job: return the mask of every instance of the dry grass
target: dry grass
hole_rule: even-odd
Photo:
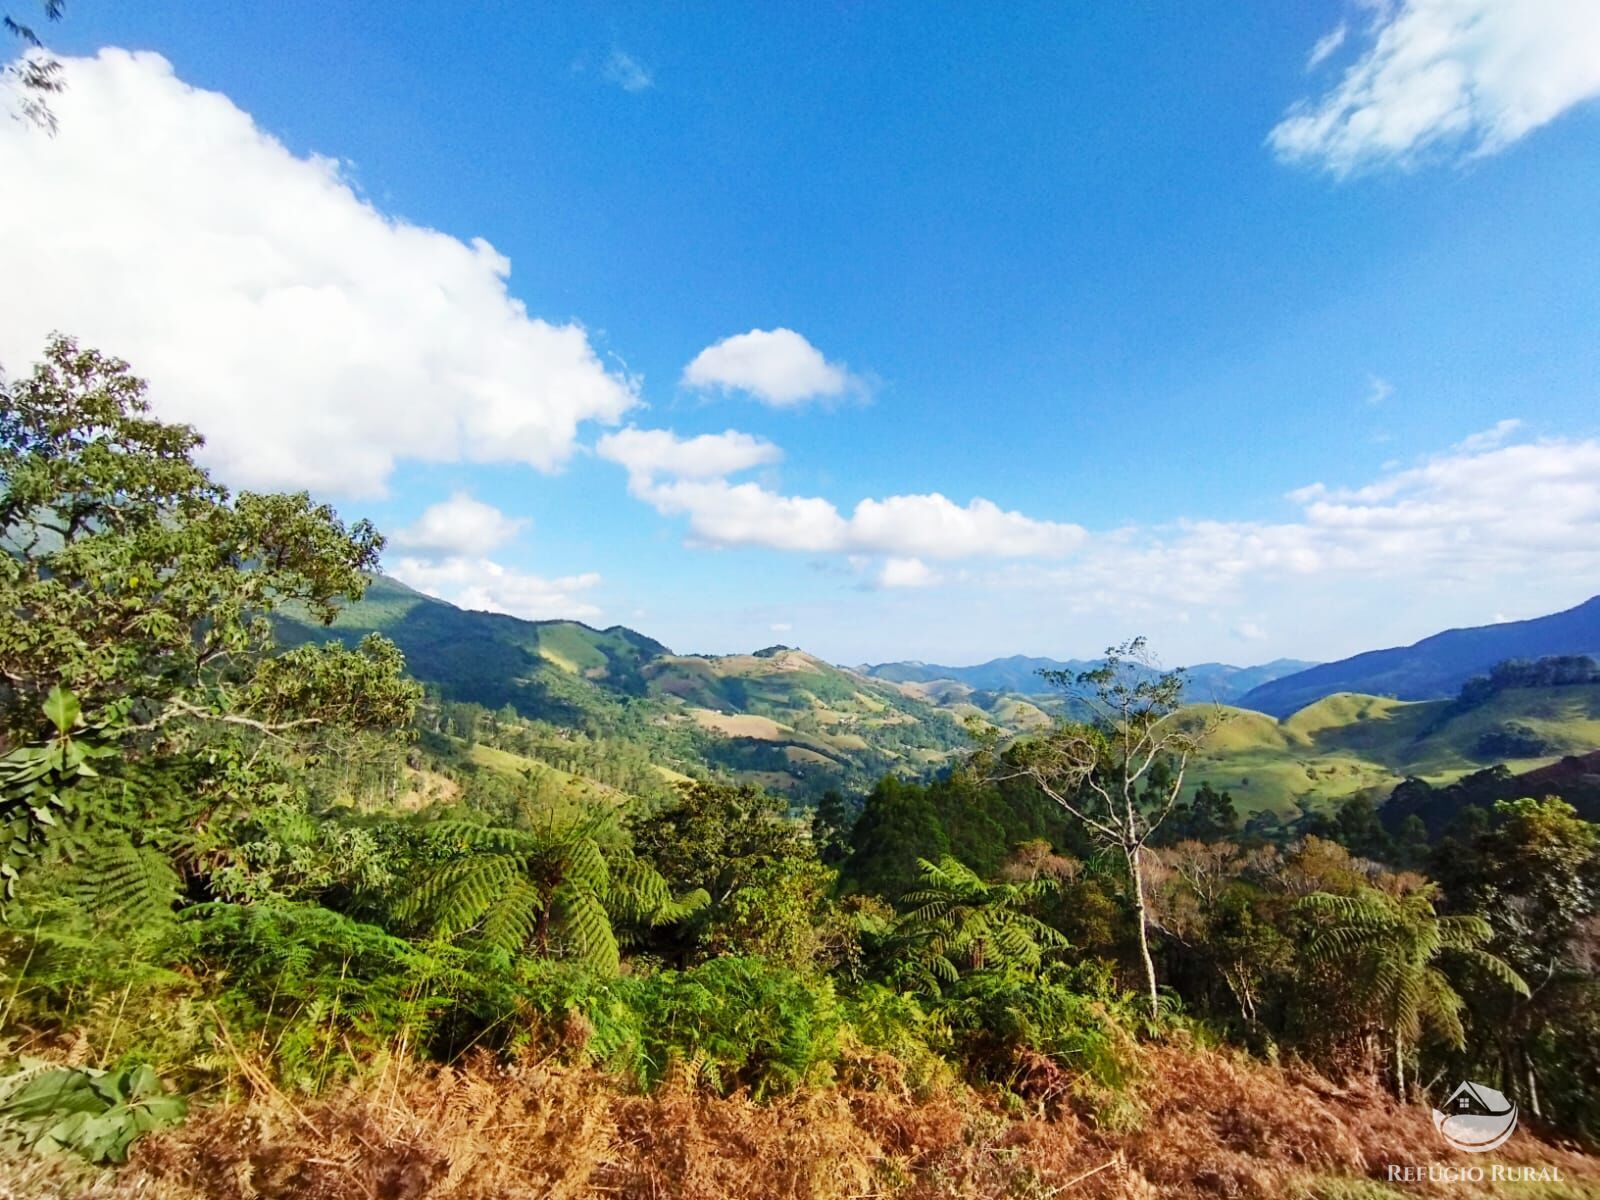
[[[814,1090],[764,1105],[671,1087],[650,1098],[626,1094],[595,1073],[542,1064],[506,1069],[484,1058],[461,1069],[391,1071],[375,1082],[299,1107],[270,1091],[196,1114],[184,1128],[143,1144],[116,1184],[116,1198],[200,1196],[242,1200],[501,1200],[613,1197],[622,1200],[843,1200],[848,1197],[903,1197],[907,1200],[1053,1196],[1125,1200],[1150,1197],[1364,1200],[1409,1196],[1494,1194],[1456,1185],[1382,1185],[1388,1163],[1470,1162],[1441,1146],[1425,1110],[1402,1108],[1374,1088],[1336,1086],[1310,1072],[1274,1069],[1218,1051],[1165,1046],[1147,1048],[1135,1129],[1106,1128],[1087,1111],[1008,1116],[996,1102],[959,1089],[916,1102],[899,1088]],[[1518,1134],[1497,1161],[1558,1165],[1569,1184],[1561,1189],[1513,1186],[1501,1194],[1525,1198],[1600,1195],[1600,1164]]]

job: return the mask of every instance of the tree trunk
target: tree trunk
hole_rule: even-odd
[[[1395,1079],[1397,1096],[1402,1103],[1406,1100],[1404,1053],[1403,1041],[1401,1035],[1397,1032],[1395,1036]]]
[[[1126,851],[1127,860],[1133,887],[1135,916],[1139,947],[1152,1019],[1159,1018],[1159,999],[1155,969],[1149,946],[1147,923],[1147,910],[1143,887],[1141,853],[1142,847],[1136,844]]]

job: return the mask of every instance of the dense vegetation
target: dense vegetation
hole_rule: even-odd
[[[1368,809],[1276,842],[1244,836],[1231,795],[1184,788],[1184,768],[1207,733],[1179,703],[1182,680],[1139,668],[1138,643],[1056,683],[1098,714],[1007,745],[997,735],[935,776],[882,778],[862,795],[829,789],[800,817],[785,799],[707,771],[683,778],[674,726],[632,721],[625,701],[593,723],[563,724],[560,704],[515,688],[492,710],[410,682],[399,646],[380,635],[275,643],[271,613],[286,611],[301,632],[367,588],[383,539],[301,496],[231,495],[195,464],[193,431],[154,420],[128,367],[58,338],[40,366],[0,394],[0,807],[6,824],[0,1134],[7,1145],[115,1163],[146,1134],[246,1095],[275,1097],[319,1139],[330,1126],[303,1108],[374,1080],[418,1063],[569,1064],[621,1094],[699,1093],[773,1104],[843,1086],[915,1100],[974,1093],[1009,1118],[1077,1119],[1112,1134],[1146,1121],[1139,1077],[1220,1043],[1419,1098],[1467,1076],[1499,1085],[1551,1132],[1600,1139],[1600,988],[1594,972],[1600,837],[1560,799],[1513,797],[1397,844]],[[728,677],[651,653],[651,663],[619,672],[647,701],[654,672],[715,691]],[[839,712],[858,702],[854,686],[816,670],[815,695]],[[904,1192],[916,1182],[886,1161],[872,1188]],[[263,1164],[252,1188],[295,1186]],[[642,648],[613,630],[614,663]]]

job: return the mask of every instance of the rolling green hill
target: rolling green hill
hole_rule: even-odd
[[[1406,702],[1384,697],[1344,693],[1324,697],[1281,720],[1259,713],[1235,708],[1190,768],[1192,786],[1204,781],[1232,792],[1242,812],[1270,811],[1286,817],[1362,792],[1379,801],[1410,775],[1444,784],[1491,765],[1504,763],[1513,771],[1528,770],[1600,748],[1600,685],[1519,688],[1502,691],[1470,706],[1453,700]],[[1508,746],[1528,753],[1507,755]]]
[[[962,722],[975,716],[1017,736],[1045,727],[1061,710],[1061,701],[942,678],[899,680],[834,666],[798,649],[776,646],[750,654],[703,656],[675,654],[664,644],[621,625],[599,630],[575,621],[536,621],[463,610],[379,576],[362,602],[346,607],[329,630],[289,616],[279,622],[280,640],[288,644],[334,636],[352,643],[371,630],[390,636],[404,651],[410,671],[448,701],[469,702],[593,738],[624,742],[646,751],[650,762],[671,773],[719,772],[798,796],[814,796],[829,787],[866,788],[886,772],[916,777],[938,769],[969,746]],[[1416,702],[1347,691],[1322,696],[1280,717],[1237,706],[1190,770],[1189,781],[1232,791],[1242,812],[1268,811],[1287,816],[1361,792],[1380,800],[1409,775],[1444,783],[1498,762],[1520,771],[1600,747],[1600,684],[1558,687],[1517,687]],[[1021,671],[1023,660],[1003,660]]]
[[[290,614],[278,623],[279,641],[289,645],[335,637],[353,644],[368,632],[381,632],[402,648],[411,673],[448,700],[513,710],[523,718],[645,744],[665,769],[705,768],[797,794],[813,794],[831,786],[867,786],[887,771],[922,775],[968,744],[957,716],[911,690],[831,665],[800,650],[777,646],[753,654],[722,656],[675,655],[662,643],[619,625],[599,630],[575,621],[528,621],[503,615],[466,611],[379,576],[361,602],[345,607],[327,629]],[[1006,714],[1022,712],[1017,705],[1003,705]]]

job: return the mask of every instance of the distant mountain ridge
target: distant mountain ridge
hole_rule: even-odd
[[[278,640],[286,646],[335,638],[352,645],[368,632],[379,632],[398,644],[414,677],[435,687],[444,700],[470,702],[589,734],[650,745],[655,760],[672,770],[715,769],[773,789],[810,794],[828,786],[868,786],[885,773],[926,774],[968,747],[967,735],[953,713],[897,685],[834,666],[800,650],[773,645],[751,654],[715,656],[679,655],[659,641],[620,625],[600,630],[574,620],[531,620],[456,607],[382,575],[373,578],[362,601],[342,608],[332,626],[322,627],[293,612],[278,614]]]
[[[1046,657],[1015,655],[961,668],[908,660],[856,667],[861,674],[897,683],[926,684],[949,680],[977,690],[1037,696],[1051,691],[1038,673],[1043,670],[1061,670],[1077,673],[1099,666],[1099,660],[1057,660]],[[1314,665],[1304,660],[1280,659],[1259,666],[1241,667],[1212,661],[1185,668],[1190,700],[1232,703],[1256,687],[1286,675],[1296,674]]]
[[[1267,681],[1241,695],[1238,705],[1282,718],[1313,702],[1342,691],[1412,700],[1429,700],[1453,697],[1467,680],[1508,659],[1534,659],[1558,655],[1600,655],[1600,595],[1573,608],[1539,618],[1445,631],[1404,647],[1370,651]]]
[[[622,625],[599,629],[571,620],[536,621],[462,609],[379,575],[361,602],[345,607],[330,628],[281,612],[276,623],[283,645],[337,638],[353,645],[370,630],[386,634],[404,651],[411,675],[434,686],[443,699],[506,708],[584,737],[617,739],[645,750],[652,765],[672,773],[716,771],[803,799],[828,788],[865,789],[886,773],[917,777],[943,768],[971,747],[962,722],[975,716],[1017,735],[1073,714],[1058,698],[1046,698],[1038,669],[1086,670],[1095,662],[1016,656],[962,668],[914,662],[845,669],[787,645],[722,656],[676,654],[663,643]],[[1210,662],[1189,668],[1191,703],[1230,702],[1240,709],[1194,764],[1193,779],[1232,789],[1243,811],[1293,812],[1358,792],[1381,797],[1408,775],[1439,778],[1507,760],[1525,769],[1600,746],[1600,685],[1492,689],[1469,705],[1455,698],[1465,678],[1486,673],[1500,660],[1592,651],[1600,645],[1600,597],[1572,611],[1528,622],[1441,634],[1412,646],[1302,670],[1293,659],[1244,668]],[[1372,692],[1406,693],[1370,681],[1422,679],[1433,703],[1407,704]],[[1264,716],[1275,689],[1288,697]]]

